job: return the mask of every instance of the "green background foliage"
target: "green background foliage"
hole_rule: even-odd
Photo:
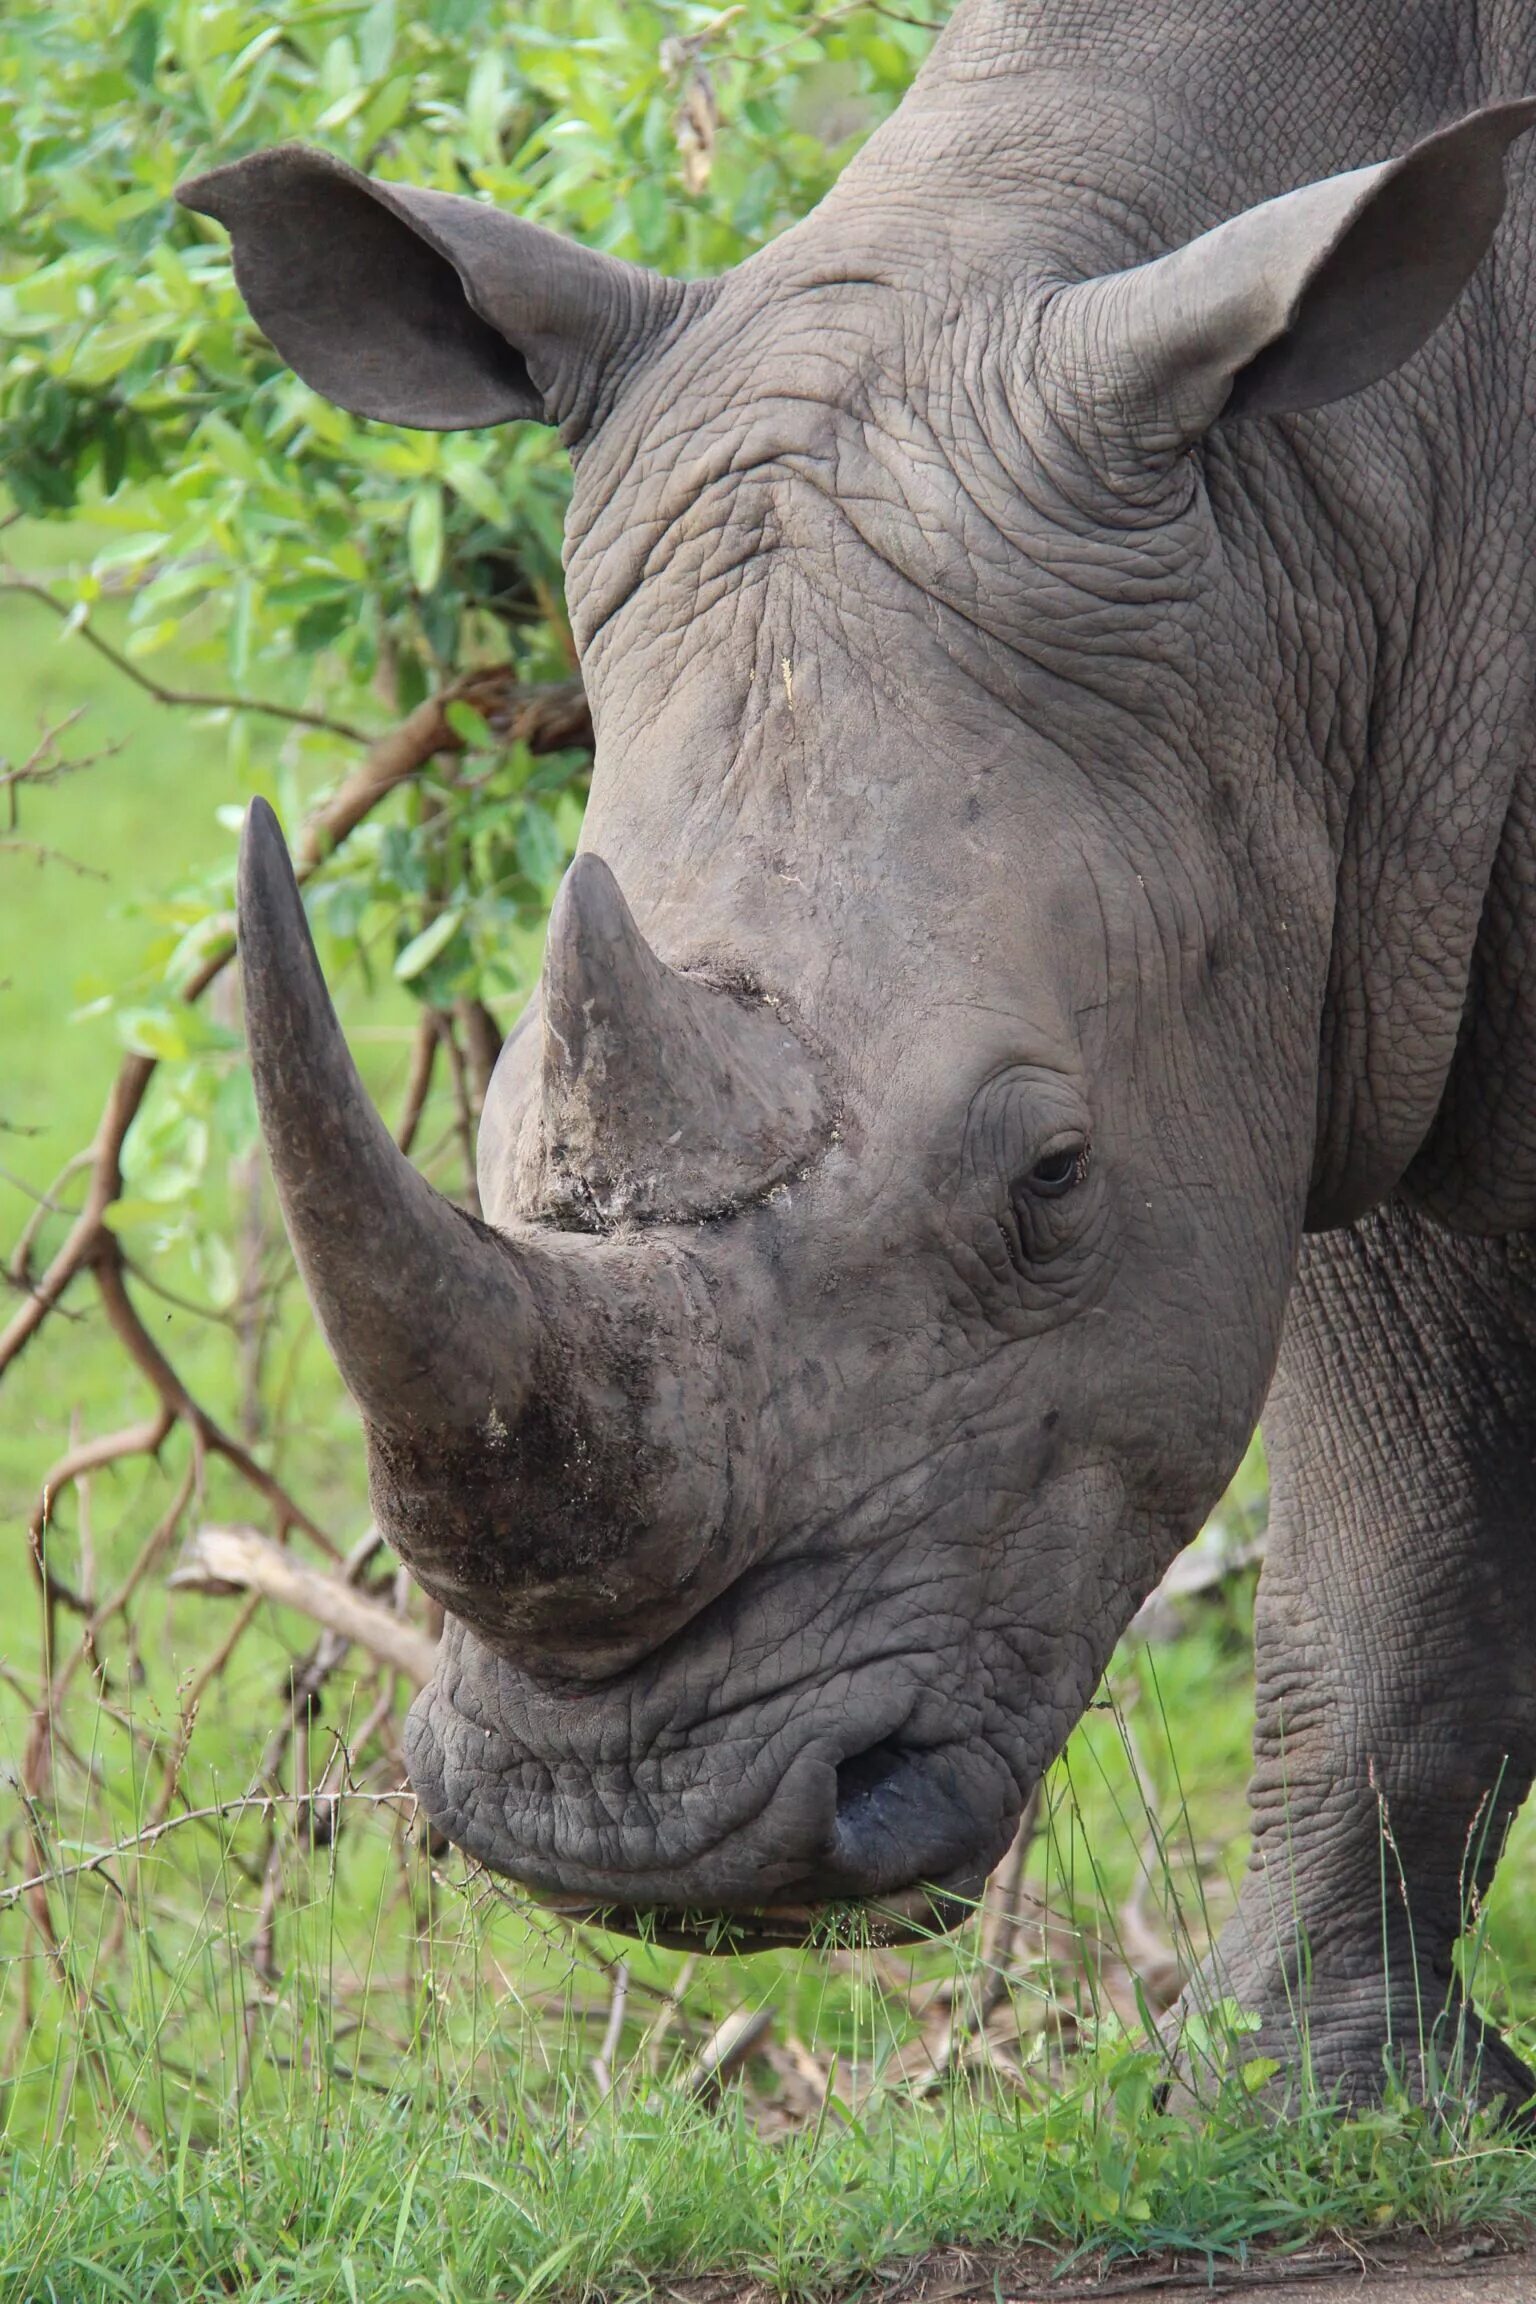
[[[116,1064],[155,1060],[107,1219],[131,1305],[178,1378],[346,1550],[368,1520],[357,1423],[313,1331],[261,1178],[232,974],[197,1004],[180,995],[229,941],[234,839],[251,794],[273,798],[290,833],[421,700],[484,669],[537,691],[574,671],[559,574],[564,455],[536,428],[439,437],[353,421],[302,386],[265,346],[234,290],[223,233],[173,205],[178,179],[262,145],[302,138],[379,174],[493,199],[605,250],[680,274],[717,272],[801,216],[906,87],[945,0],[758,0],[714,9],[673,0],[10,1],[0,14],[0,804],[0,1241],[30,1240],[0,1300],[0,1327],[68,1236],[90,1178],[82,1164]],[[615,1943],[572,1942],[466,1880],[397,1802],[399,1688],[356,1656],[295,1704],[317,1648],[305,1618],[174,1589],[165,1576],[199,1522],[246,1518],[305,1542],[190,1421],[39,1505],[45,1479],[76,1442],[141,1420],[154,1390],[82,1275],[0,1382],[0,2139],[13,2158],[0,2221],[0,2289],[64,2294],[479,2295],[498,2277],[521,2299],[601,2280],[615,2294],[666,2268],[756,2267],[787,2286],[947,2238],[1041,2230],[1063,2244],[1203,2234],[1220,2247],[1345,2219],[1433,2221],[1525,2200],[1488,2152],[1430,2163],[1410,2119],[1340,2151],[1319,2121],[1290,2159],[1229,2122],[1208,2146],[1154,2122],[1152,2064],[1120,2036],[1137,2012],[1127,1956],[1107,2054],[1063,2099],[904,2126],[899,2103],[853,2114],[850,2073],[906,2056],[952,1956],[918,1955],[923,1999],[871,1964],[782,1954],[688,1970],[655,1949],[629,1955],[634,1997],[615,2028]],[[478,1003],[505,1028],[534,978],[547,906],[579,829],[588,755],[509,742],[495,716],[455,705],[455,738],[325,857],[307,892],[323,960],[370,1087],[395,1117],[429,1018],[451,1038]],[[1220,1901],[1242,1846],[1249,1583],[1240,1579],[1158,1663],[1129,1651],[1056,1775],[1033,1867],[1077,1949],[1044,1935],[1010,1980],[1019,2055],[1038,2051],[1103,1962],[1082,1952],[1131,1908],[1177,1944],[1176,1888]],[[822,2111],[786,2158],[669,2089],[721,2015],[773,1998],[780,2034],[823,2060]],[[467,1194],[466,1127],[445,1040],[415,1148],[435,1182]],[[41,1610],[26,1530],[36,1518],[48,1567],[88,1603]],[[1508,1888],[1494,1946],[1519,1974],[1530,1935]],[[1226,1509],[1230,1529],[1262,1505],[1257,1454]],[[421,1613],[383,1562],[373,1594]]]

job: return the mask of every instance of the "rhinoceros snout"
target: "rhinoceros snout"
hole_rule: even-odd
[[[564,1913],[666,1941],[731,1951],[813,1938],[855,1904],[866,1908],[858,1924],[883,1941],[956,1925],[1010,1842],[1023,1797],[1016,1774],[987,1739],[973,1732],[951,1743],[923,1742],[905,1667],[875,1662],[821,1684],[783,1689],[740,1714],[686,1701],[700,1686],[685,1657],[674,1688],[642,1666],[622,1690],[559,1695],[523,1676],[461,1626],[449,1626],[436,1679],[413,1706],[406,1741],[412,1778],[434,1820],[466,1851]]]

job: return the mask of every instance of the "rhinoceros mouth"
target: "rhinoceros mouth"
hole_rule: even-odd
[[[677,1907],[627,1907],[562,1892],[528,1890],[533,1901],[573,1925],[590,1926],[672,1950],[732,1957],[776,1949],[875,1949],[915,1943],[955,1931],[975,1914],[985,1885],[985,1874],[970,1872],[944,1882],[925,1883],[900,1893],[856,1901],[782,1901],[743,1911],[715,1912]]]

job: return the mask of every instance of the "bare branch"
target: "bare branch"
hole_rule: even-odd
[[[226,1433],[196,1400],[148,1332],[127,1293],[117,1241],[112,1233],[104,1231],[93,1264],[107,1319],[124,1348],[157,1393],[166,1410],[187,1422],[200,1446],[225,1458],[257,1492],[273,1504],[283,1521],[301,1528],[333,1558],[341,1557],[338,1548],[323,1529],[271,1473],[261,1466],[231,1434]]]
[[[83,1616],[92,1615],[89,1597],[76,1593],[59,1579],[47,1563],[45,1539],[59,1493],[97,1471],[136,1455],[156,1455],[171,1429],[175,1418],[163,1408],[153,1419],[115,1432],[103,1434],[71,1448],[46,1474],[29,1526],[29,1543],[35,1568],[47,1594]]]
[[[31,1285],[31,1256],[37,1239],[48,1216],[69,1213],[58,1196],[75,1174],[91,1164],[92,1152],[88,1149],[71,1156],[43,1193],[33,1193],[35,1205],[20,1234],[4,1275],[17,1289],[28,1290]],[[36,1133],[16,1129],[16,1133]]]
[[[29,758],[20,767],[0,766],[0,792],[13,791],[22,785],[41,786],[52,782],[67,774],[96,765],[118,747],[107,747],[101,752],[72,759],[63,757],[58,748],[61,737],[83,717],[86,707],[79,706],[45,729]]]
[[[502,1036],[495,1018],[483,1001],[471,996],[456,1001],[455,1010],[469,1067],[476,1114],[482,1112],[502,1045]]]
[[[18,767],[0,759],[0,794],[8,795],[9,819],[5,833],[0,836],[0,853],[27,855],[40,866],[52,862],[80,876],[105,881],[109,875],[46,843],[20,835],[18,801],[23,788],[35,789],[54,783],[62,777],[96,766],[118,748],[110,745],[98,752],[69,759],[60,752],[60,739],[81,717],[85,709],[82,705],[43,732],[30,756]]]
[[[309,820],[295,844],[295,864],[300,879],[306,878],[395,787],[415,775],[436,755],[463,751],[463,741],[447,722],[447,707],[458,700],[470,704],[509,745],[522,741],[537,755],[592,744],[590,714],[579,678],[523,688],[509,666],[498,666],[467,675],[432,695],[372,747],[368,755]]]
[[[413,1149],[430,1089],[438,1045],[436,1014],[431,1008],[423,1008],[417,1023],[402,1115],[396,1135],[396,1142],[402,1152],[408,1155]]]
[[[609,2014],[603,2040],[592,2065],[600,2096],[607,2097],[613,2090],[613,2067],[620,2048],[628,2000],[630,1977],[627,1963],[621,1959],[616,1965],[613,1974],[613,1987]]]
[[[6,1369],[36,1332],[77,1274],[91,1261],[105,1232],[105,1212],[122,1191],[121,1159],[123,1143],[155,1070],[155,1059],[135,1054],[125,1058],[112,1085],[92,1150],[92,1174],[86,1200],[64,1243],[15,1316],[0,1335],[0,1374]]]
[[[437,1010],[435,1017],[439,1037],[447,1057],[453,1089],[454,1128],[463,1178],[463,1203],[476,1218],[481,1215],[475,1153],[475,1123],[477,1108],[472,1101],[472,1088],[465,1057],[457,1036],[454,1013]]]

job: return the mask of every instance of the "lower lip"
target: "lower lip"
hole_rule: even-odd
[[[896,1896],[844,1904],[785,1904],[734,1913],[710,1913],[663,1907],[641,1910],[592,1902],[588,1897],[530,1890],[535,1902],[571,1923],[596,1927],[671,1949],[726,1955],[811,1946],[827,1950],[900,1945],[947,1933],[962,1925],[976,1909],[976,1899],[919,1887]]]

